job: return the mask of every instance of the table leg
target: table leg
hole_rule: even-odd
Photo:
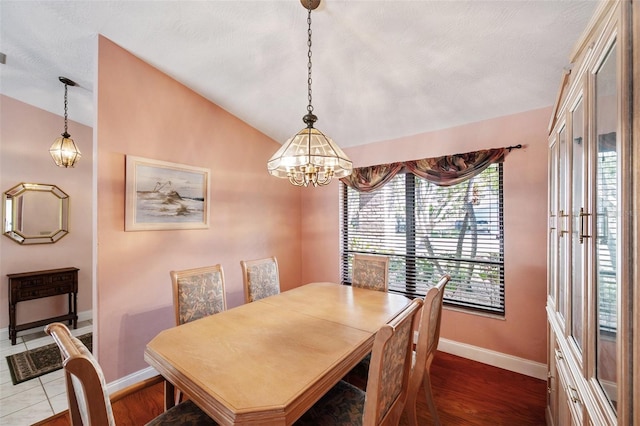
[[[165,378],[165,387],[164,385],[165,391],[165,401],[164,403],[165,407],[165,411],[175,406],[175,386],[167,380]]]

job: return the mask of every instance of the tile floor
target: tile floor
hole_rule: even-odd
[[[53,343],[53,339],[42,331],[35,329],[24,331],[18,336],[16,345],[12,345],[6,334],[0,341],[0,424],[4,426],[27,426],[67,409],[66,389],[62,369],[27,381],[14,386],[9,372],[6,356]],[[92,321],[80,321],[77,329],[71,331],[76,336],[92,331]]]

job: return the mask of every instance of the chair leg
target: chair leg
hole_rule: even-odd
[[[423,377],[423,381],[426,397],[427,402],[431,415],[434,425],[439,426],[441,425],[434,399],[432,389],[431,383],[430,376],[428,371],[426,371]]]
[[[417,403],[417,392],[413,392],[407,396],[407,400],[405,406],[405,414],[406,412],[408,422],[410,426],[418,426],[417,413],[416,405]]]

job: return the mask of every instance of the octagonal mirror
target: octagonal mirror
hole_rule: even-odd
[[[21,183],[3,193],[3,234],[16,242],[23,245],[36,244],[55,243],[68,233],[69,196],[55,185],[43,184]]]

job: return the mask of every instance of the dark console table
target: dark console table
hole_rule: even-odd
[[[7,274],[9,281],[9,335],[12,345],[16,345],[17,332],[28,329],[43,326],[52,322],[68,320],[69,324],[77,329],[77,317],[78,268],[69,267],[58,269],[12,274]],[[63,294],[68,294],[69,309],[67,314],[18,325],[16,321],[16,303]]]

